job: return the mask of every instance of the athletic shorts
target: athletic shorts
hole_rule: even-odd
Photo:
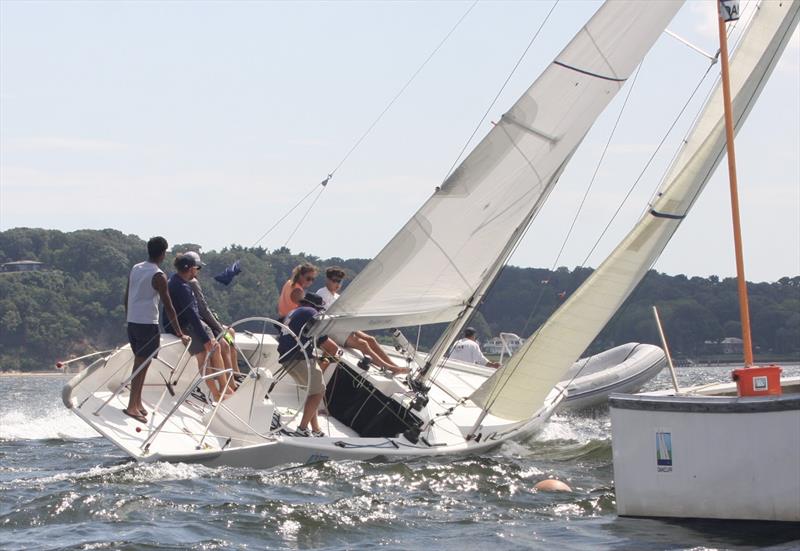
[[[308,394],[313,395],[322,393],[325,389],[325,384],[323,380],[323,373],[315,359],[310,359],[310,369],[307,368],[307,364],[304,358],[291,360],[282,366],[298,385],[303,387],[308,386]],[[309,372],[311,376],[310,383],[308,378]]]
[[[205,350],[204,342],[208,340],[213,340],[214,336],[213,333],[208,325],[201,321],[202,329],[207,339],[204,339],[202,335],[198,334],[196,330],[192,329],[187,330],[186,334],[192,338],[189,348],[189,353],[193,356]]]
[[[145,358],[156,352],[160,345],[160,335],[159,326],[154,324],[143,324],[127,322],[127,333],[129,342],[133,352],[136,357]]]

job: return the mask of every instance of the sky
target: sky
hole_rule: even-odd
[[[475,129],[474,146],[600,6],[598,2],[561,0],[491,109],[492,101],[554,3],[550,2],[336,2],[92,2],[0,0],[0,229],[35,227],[63,230],[115,228],[144,238],[163,234],[170,243],[199,243],[206,252],[234,244],[272,249],[284,246],[321,257],[374,257],[440,184]],[[631,78],[592,129],[509,263],[520,267],[597,266],[641,215],[703,99],[693,101],[626,202],[622,201],[709,64],[702,55],[664,34],[645,59],[633,84]],[[800,42],[796,32],[736,142],[747,279],[770,282],[800,272]],[[672,274],[735,276],[727,176],[724,162],[654,268]],[[668,28],[706,52],[716,52],[717,34],[713,1],[689,1]],[[352,152],[348,153],[453,28],[457,27]],[[317,192],[300,201],[335,169],[333,178],[305,218]],[[588,198],[568,239],[567,230],[590,183]],[[595,178],[595,170],[618,117],[619,122]],[[620,213],[597,241],[621,203]]]

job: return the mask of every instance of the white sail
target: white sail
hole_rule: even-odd
[[[682,4],[682,0],[650,2],[632,1],[611,1],[604,4],[547,69],[503,117],[454,172],[366,268],[356,278],[328,312],[327,320],[317,328],[321,332],[408,326],[453,320],[485,281],[492,279],[553,187],[564,166],[597,117],[621,87]]]
[[[496,416],[521,420],[529,418],[541,405],[546,395],[591,342],[633,290],[656,260],[725,154],[725,135],[721,86],[717,86],[679,156],[671,168],[670,175],[652,207],[607,259],[536,333],[507,365],[500,369],[472,395],[472,400]],[[739,129],[772,71],[798,22],[800,3],[796,1],[763,1],[745,33],[731,63],[731,83],[735,129]]]

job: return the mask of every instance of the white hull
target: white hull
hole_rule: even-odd
[[[665,393],[610,396],[610,408],[615,485],[618,514],[622,516],[705,518],[800,522],[800,378],[783,380],[783,395],[779,397],[737,397],[734,383],[699,387],[689,395],[676,396]]]
[[[628,393],[635,392],[660,372],[666,364],[665,354],[661,348],[650,344],[628,343],[587,358],[583,358],[574,364],[561,384],[567,388],[567,394],[558,409],[574,409],[590,408],[605,405],[611,392]]]
[[[481,453],[511,438],[522,438],[539,430],[561,400],[561,391],[555,388],[534,417],[524,422],[513,422],[488,415],[477,432],[478,438],[468,438],[481,410],[468,402],[459,404],[455,398],[466,396],[489,376],[493,370],[472,366],[449,366],[443,369],[429,393],[429,403],[419,411],[410,410],[423,423],[418,441],[409,440],[399,428],[397,434],[375,437],[361,437],[355,430],[332,415],[321,413],[320,424],[327,437],[299,437],[286,434],[296,428],[305,395],[287,376],[270,389],[274,381],[272,374],[278,372],[276,342],[270,335],[237,334],[237,345],[254,369],[234,394],[217,408],[195,396],[189,396],[181,402],[182,395],[197,384],[198,369],[194,359],[182,354],[185,348],[171,336],[162,334],[162,348],[148,370],[143,396],[144,405],[150,412],[145,425],[123,414],[128,400],[127,388],[114,395],[131,372],[132,354],[127,346],[100,360],[68,382],[63,391],[63,402],[76,414],[125,453],[138,461],[198,462],[206,465],[263,468],[333,459],[406,458],[435,455]],[[411,394],[401,378],[392,378],[371,368],[365,378],[377,391],[402,405],[409,403]],[[356,365],[359,358],[347,352],[343,360],[354,373],[364,374]],[[337,372],[332,367],[326,370],[329,388]],[[271,426],[274,411],[280,415],[282,427]],[[175,395],[169,394],[165,380],[171,381]]]

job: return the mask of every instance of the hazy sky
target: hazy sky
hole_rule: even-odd
[[[68,230],[111,227],[146,238],[161,233],[172,243],[195,242],[212,251],[233,243],[250,246],[344,159],[350,149],[473,2],[23,2],[0,0],[0,231],[19,226]],[[478,3],[400,98],[336,173],[308,219],[287,243],[291,249],[321,256],[373,257],[441,182],[553,2],[484,2]],[[622,90],[583,144],[511,262],[517,266],[579,266],[709,64],[702,56],[665,34],[646,58],[589,198],[560,259],[557,255],[629,88]],[[800,272],[800,56],[797,32],[736,142],[748,278],[761,282]],[[729,276],[735,274],[725,162],[655,267],[670,274]],[[477,134],[478,140],[539,74],[598,7],[600,3],[562,0]],[[692,117],[685,116],[587,263],[595,267],[634,223],[654,191]],[[707,52],[717,50],[713,1],[689,2],[669,27]],[[260,243],[270,250],[284,245],[309,205],[309,199]],[[698,112],[700,97],[688,111]]]

